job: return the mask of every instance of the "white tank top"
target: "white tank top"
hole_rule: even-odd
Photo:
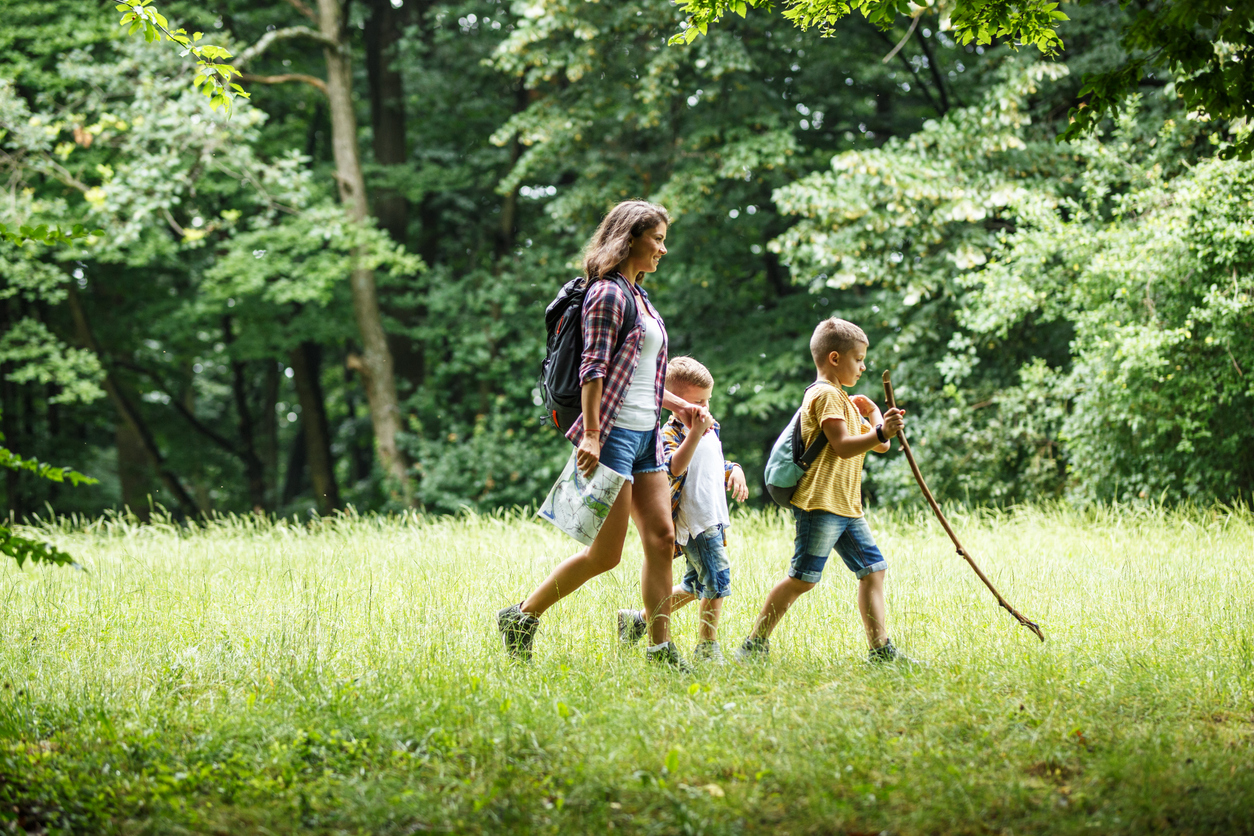
[[[640,350],[639,362],[622,402],[615,426],[634,431],[648,431],[657,427],[658,413],[656,382],[658,360],[663,341],[661,328],[657,321],[643,311],[640,317],[644,325],[644,337]]]

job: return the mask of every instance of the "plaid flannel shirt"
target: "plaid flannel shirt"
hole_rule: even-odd
[[[678,476],[671,475],[671,463],[675,453],[687,435],[688,430],[676,416],[672,416],[663,426],[661,433],[663,448],[663,460],[670,482],[672,514],[673,523],[677,518],[680,502],[687,475],[687,470]],[[732,486],[731,478],[733,468],[738,466],[737,463],[724,459],[725,476],[724,483],[725,490],[731,491]],[[721,439],[720,426],[716,420],[711,430]],[[673,554],[677,557],[682,555],[682,548],[676,542]]]
[[[593,283],[586,294],[582,312],[584,347],[580,369],[580,385],[599,378],[604,379],[600,408],[600,438],[604,441],[614,426],[627,390],[638,366],[645,330],[638,304],[636,325],[628,334],[618,354],[612,354],[627,308],[627,297],[615,281],[601,280]],[[668,339],[665,326],[643,287],[638,286],[638,291],[646,309],[652,315],[662,331],[663,343],[658,355],[655,384],[657,409],[660,416],[667,362]],[[577,446],[583,438],[584,422],[581,414],[565,436]],[[660,462],[663,456],[662,441],[658,434],[656,454]]]

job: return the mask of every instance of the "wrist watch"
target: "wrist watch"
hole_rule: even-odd
[[[877,437],[881,443],[887,443],[889,439],[885,434],[883,428],[883,424],[881,423],[875,426],[875,430]]]

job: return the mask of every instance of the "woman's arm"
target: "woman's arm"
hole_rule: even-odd
[[[604,379],[599,377],[588,381],[581,386],[581,402],[584,425],[584,432],[577,450],[577,466],[581,472],[590,477],[598,464],[601,450],[600,425],[600,405]]]
[[[698,414],[710,418],[708,409],[696,406],[676,396],[668,390],[663,390],[662,408],[672,412],[677,415],[685,426],[691,427]]]

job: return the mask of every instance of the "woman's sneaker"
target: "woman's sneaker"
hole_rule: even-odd
[[[618,635],[622,642],[632,646],[642,638],[647,629],[647,625],[642,610],[626,609],[619,609],[617,615]]]
[[[522,611],[519,604],[502,609],[498,614],[498,626],[506,652],[513,657],[522,661],[530,661],[532,654],[532,644],[539,625],[539,619]]]
[[[701,641],[694,647],[693,657],[693,661],[699,663],[704,663],[716,666],[723,666],[727,664],[726,660],[717,641]]]
[[[694,672],[690,664],[682,657],[673,641],[669,641],[656,648],[650,648],[646,650],[646,661],[658,664],[665,664],[682,673],[689,674]]]
[[[757,662],[765,662],[769,655],[769,639],[762,637],[751,637],[745,639],[741,646],[737,648],[734,654],[735,660],[740,663]]]
[[[922,667],[926,664],[908,656],[895,647],[890,639],[883,646],[868,650],[868,662],[874,664],[895,663]]]

